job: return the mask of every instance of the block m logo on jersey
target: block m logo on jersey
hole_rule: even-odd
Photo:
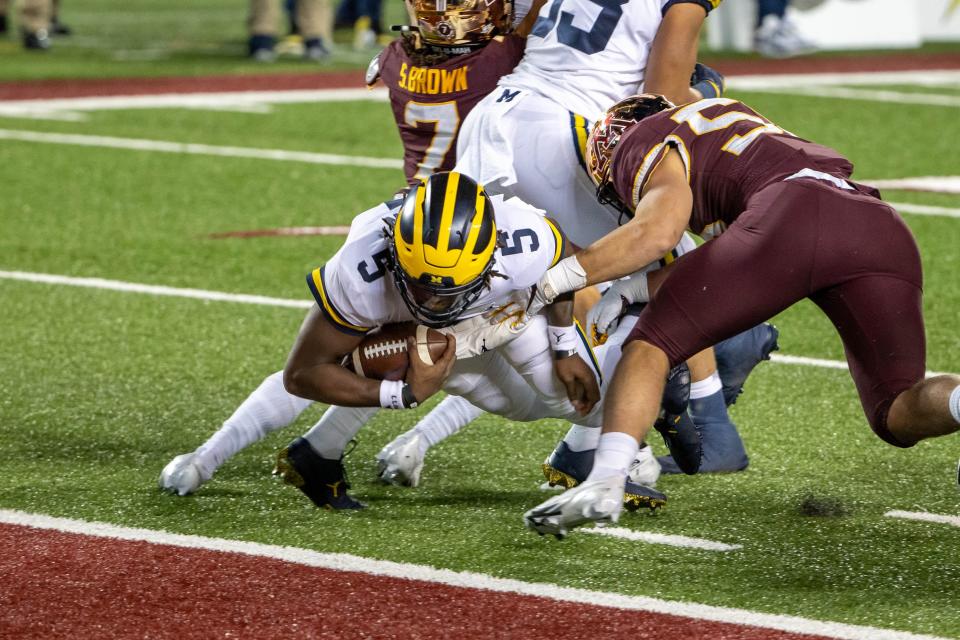
[[[510,91],[509,89],[505,89],[496,102],[511,102],[520,92],[520,90]]]

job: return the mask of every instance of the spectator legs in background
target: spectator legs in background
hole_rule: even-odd
[[[327,58],[330,54],[330,47],[333,41],[333,18],[330,0],[296,0],[296,21],[304,41],[304,57],[309,60],[317,61]]]
[[[276,58],[275,46],[277,38],[277,27],[280,16],[280,9],[278,0],[251,0],[248,24],[250,34],[248,44],[250,57],[261,62],[271,62]]]
[[[55,36],[67,36],[71,35],[72,31],[69,27],[60,21],[60,0],[53,0],[52,5],[52,12],[49,32]]]
[[[795,56],[813,52],[816,48],[814,44],[800,33],[796,26],[786,15],[789,0],[757,0],[758,16],[754,42],[754,46],[757,52],[767,57],[781,58]]]
[[[52,11],[52,4],[50,0],[24,0],[21,9],[21,16],[20,25],[24,47],[29,50],[47,50],[50,46],[50,22]]]

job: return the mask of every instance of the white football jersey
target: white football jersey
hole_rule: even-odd
[[[663,11],[678,0],[549,0],[541,9],[528,40],[524,56],[514,71],[500,80],[499,86],[533,90],[591,121],[597,121],[608,107],[625,97],[639,93],[643,84],[648,55],[662,19]],[[716,6],[720,0],[693,0],[698,5]]]
[[[401,199],[377,206],[359,215],[353,220],[349,234],[343,246],[324,266],[313,270],[307,277],[308,286],[325,316],[339,328],[348,333],[361,335],[384,324],[414,320],[398,291],[388,265],[389,256],[384,218],[392,219],[400,209]],[[513,301],[525,303],[529,297],[529,288],[537,282],[544,272],[560,260],[564,254],[563,237],[554,225],[538,210],[516,199],[505,200],[499,195],[490,198],[494,208],[497,231],[502,244],[496,250],[493,269],[497,274],[490,279],[490,285],[462,315],[462,319],[480,314]]]

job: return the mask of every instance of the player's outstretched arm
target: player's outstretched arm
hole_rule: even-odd
[[[335,405],[346,406],[380,407],[380,381],[363,378],[340,366],[341,358],[352,351],[362,340],[362,336],[350,335],[336,328],[315,305],[308,313],[289,355],[284,371],[284,385],[287,391],[296,396]]]
[[[586,276],[586,284],[594,284],[619,278],[635,272],[669,252],[676,246],[689,222],[693,198],[686,176],[686,169],[678,152],[671,149],[652,173],[643,190],[633,219],[575,255]]]
[[[691,90],[690,81],[696,62],[700,31],[706,16],[704,8],[697,4],[682,3],[671,6],[664,17],[654,39],[645,73],[644,92],[663,95],[675,104],[684,104],[702,98],[700,94]]]

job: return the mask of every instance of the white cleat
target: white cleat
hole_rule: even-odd
[[[205,477],[195,460],[196,453],[190,453],[177,456],[163,468],[158,480],[158,484],[162,490],[181,496],[185,496],[197,490],[209,477]]]
[[[599,526],[617,523],[623,505],[625,478],[618,476],[612,476],[601,480],[586,481],[571,489],[542,503],[524,514],[524,520],[527,527],[541,535],[551,534],[560,539],[567,535],[570,529],[592,521]]]
[[[427,448],[426,443],[420,434],[415,432],[402,434],[388,444],[377,454],[378,476],[382,482],[392,485],[414,487],[418,486]]]
[[[661,474],[661,466],[650,446],[643,446],[638,452],[633,462],[628,470],[628,480],[635,483],[649,487],[654,487]]]

